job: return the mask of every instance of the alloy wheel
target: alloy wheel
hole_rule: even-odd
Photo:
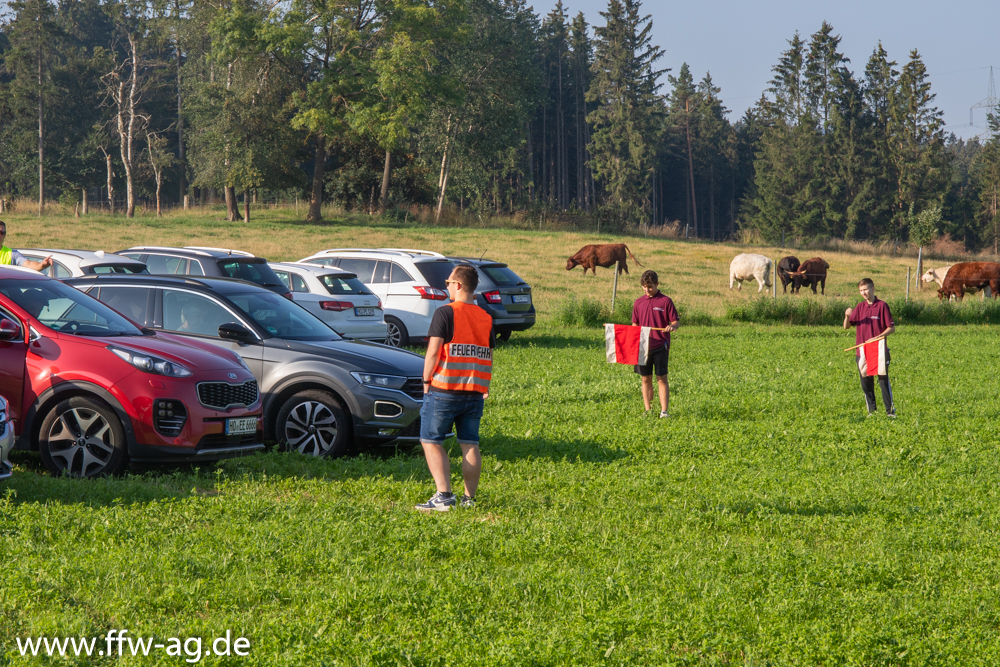
[[[113,429],[107,419],[98,412],[87,408],[74,407],[62,412],[55,420],[48,432],[48,447],[49,453],[55,463],[63,472],[76,477],[88,477],[98,475],[105,471],[114,456],[116,446]]]
[[[336,442],[339,429],[336,416],[328,405],[315,401],[305,401],[293,407],[284,423],[284,436],[289,449],[294,449],[304,454],[315,456],[327,455]]]

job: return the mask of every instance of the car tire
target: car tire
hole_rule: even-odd
[[[313,456],[338,457],[346,452],[350,438],[350,426],[344,411],[338,401],[329,393],[318,390],[306,390],[296,394],[287,400],[278,412],[275,428],[276,437],[283,451],[297,451],[303,454]]]
[[[387,326],[387,333],[385,343],[387,345],[400,348],[405,347],[409,344],[409,337],[405,326],[401,321],[394,317],[385,317],[385,321]]]
[[[95,397],[75,396],[59,402],[46,416],[41,425],[39,436],[39,450],[46,468],[54,475],[63,475],[85,478],[113,475],[121,471],[127,460],[127,443],[124,429],[116,412],[105,402]]]
[[[501,342],[506,342],[511,338],[512,331],[508,330],[500,331],[496,333],[497,339]]]

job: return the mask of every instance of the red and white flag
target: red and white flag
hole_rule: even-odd
[[[651,327],[645,327],[610,324],[605,324],[606,346],[606,351],[608,363],[633,364],[645,365],[648,361],[649,342]]]
[[[858,359],[859,370],[861,374],[866,376],[887,375],[886,361],[887,355],[886,342],[884,338],[877,341],[867,343],[862,346]]]

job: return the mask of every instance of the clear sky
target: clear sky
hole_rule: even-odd
[[[969,126],[970,108],[987,97],[990,66],[995,66],[994,77],[1000,86],[1000,3],[996,0],[961,0],[949,3],[920,0],[887,2],[878,0],[840,0],[836,2],[816,2],[812,0],[772,0],[766,3],[707,0],[686,3],[645,0],[643,10],[653,18],[652,40],[665,50],[659,66],[676,72],[687,61],[697,82],[709,71],[734,122],[759,98],[771,76],[771,69],[797,29],[805,41],[827,20],[842,38],[841,50],[851,61],[849,67],[859,77],[879,40],[900,69],[909,58],[910,50],[917,48],[926,66],[939,109],[943,111],[947,131],[968,139],[985,131],[986,110],[977,108],[973,114],[974,126]],[[607,7],[607,0],[563,0],[570,18],[582,10],[591,26],[605,23],[599,13]],[[535,11],[544,17],[553,8],[555,1],[545,4],[536,0]],[[664,77],[665,90],[670,86]]]

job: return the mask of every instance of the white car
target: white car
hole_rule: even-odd
[[[315,315],[340,334],[356,339],[382,342],[386,341],[386,329],[381,300],[352,273],[314,264],[290,263],[268,263],[274,272],[289,290],[293,301]]]
[[[4,480],[10,477],[12,473],[12,467],[8,460],[8,456],[13,448],[14,442],[14,428],[10,421],[8,409],[8,401],[4,398],[0,396],[0,480]]]
[[[26,258],[35,261],[41,261],[47,257],[52,257],[52,265],[41,272],[49,277],[59,279],[95,274],[123,273],[127,274],[148,273],[146,264],[140,261],[105,251],[46,249],[31,248],[18,250]]]
[[[341,248],[325,250],[300,260],[300,262],[335,267],[354,274],[382,300],[387,328],[386,343],[396,347],[425,343],[433,314],[440,307],[447,304],[449,298],[445,282],[456,263],[439,253],[418,250],[386,248],[378,249]]]

